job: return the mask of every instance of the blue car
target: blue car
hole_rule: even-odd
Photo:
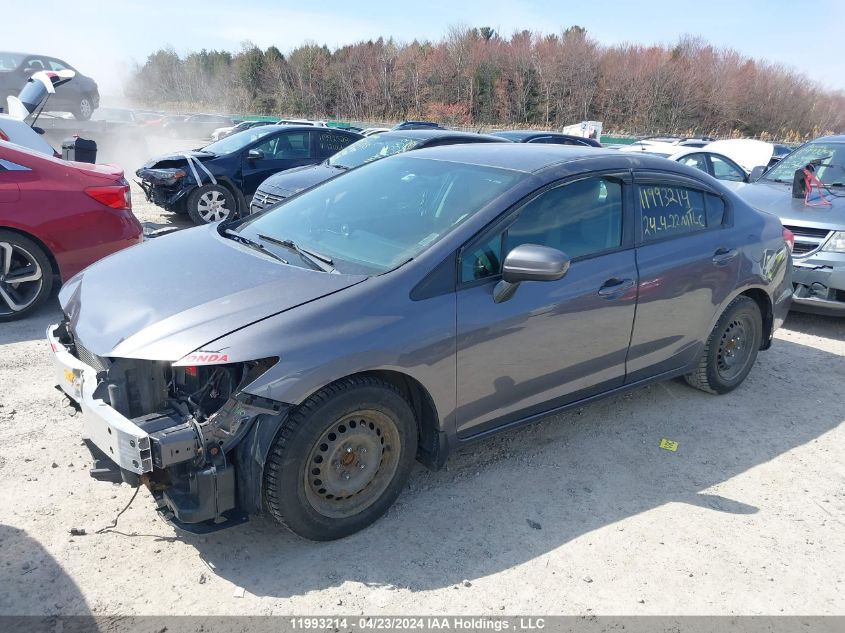
[[[266,178],[278,172],[300,166],[319,163],[362,137],[360,134],[336,129],[283,125],[268,125],[246,130],[212,143],[200,149],[174,153],[152,159],[136,172],[148,200],[170,211],[188,215],[195,224],[203,224],[235,218],[247,212],[250,200],[258,187]]]

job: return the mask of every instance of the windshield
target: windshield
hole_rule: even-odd
[[[328,159],[328,163],[332,166],[344,168],[353,168],[389,156],[411,150],[418,146],[423,140],[407,137],[392,135],[388,136],[372,136],[359,140],[345,148]]]
[[[264,126],[245,130],[231,135],[220,140],[212,143],[202,148],[205,151],[220,155],[240,151],[253,142],[263,137],[276,131],[272,126]]]
[[[23,55],[6,52],[0,52],[0,72],[7,71],[13,71],[23,62]]]
[[[524,174],[508,170],[436,160],[417,159],[407,156],[397,156],[348,173],[294,197],[279,206],[250,217],[236,229],[252,240],[261,241],[260,235],[293,241],[300,247],[330,257],[340,273],[378,274],[392,269],[425,250],[513,185]]]
[[[814,142],[803,146],[779,161],[773,168],[764,175],[764,180],[792,183],[795,171],[802,168],[811,162],[816,162],[816,175],[824,184],[829,185],[845,182],[845,143],[836,143]]]

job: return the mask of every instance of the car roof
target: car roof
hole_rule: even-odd
[[[495,142],[502,142],[503,139],[489,135],[484,135],[471,132],[465,132],[443,129],[415,129],[411,130],[392,130],[383,132],[379,134],[379,138],[409,138],[423,141],[431,139],[451,138],[482,139]]]
[[[420,149],[413,152],[414,158],[425,158],[506,169],[528,173],[538,172],[552,165],[575,161],[580,159],[609,158],[624,156],[617,151],[598,148],[590,146],[531,144],[503,142],[487,144],[459,144]]]
[[[499,136],[503,138],[524,140],[525,139],[543,136],[571,137],[573,136],[557,132],[532,130],[502,130],[500,131],[491,132],[492,135]]]
[[[834,134],[836,135],[831,135],[820,137],[810,142],[822,142],[820,141],[829,142],[845,142],[845,134]]]
[[[275,129],[271,131],[293,131],[300,130],[304,131],[335,132],[340,132],[360,137],[362,135],[358,133],[340,128],[332,128],[300,124],[273,124],[262,127]]]

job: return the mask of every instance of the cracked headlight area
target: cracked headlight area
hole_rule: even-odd
[[[827,252],[845,253],[845,232],[841,231],[833,233],[822,248],[821,250]]]

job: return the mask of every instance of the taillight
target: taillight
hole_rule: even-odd
[[[108,207],[116,209],[131,209],[131,194],[129,185],[114,185],[112,186],[101,186],[89,187],[85,189],[85,193],[94,199]]]
[[[793,232],[786,228],[783,228],[783,238],[789,248],[790,252],[794,251],[795,237]]]

